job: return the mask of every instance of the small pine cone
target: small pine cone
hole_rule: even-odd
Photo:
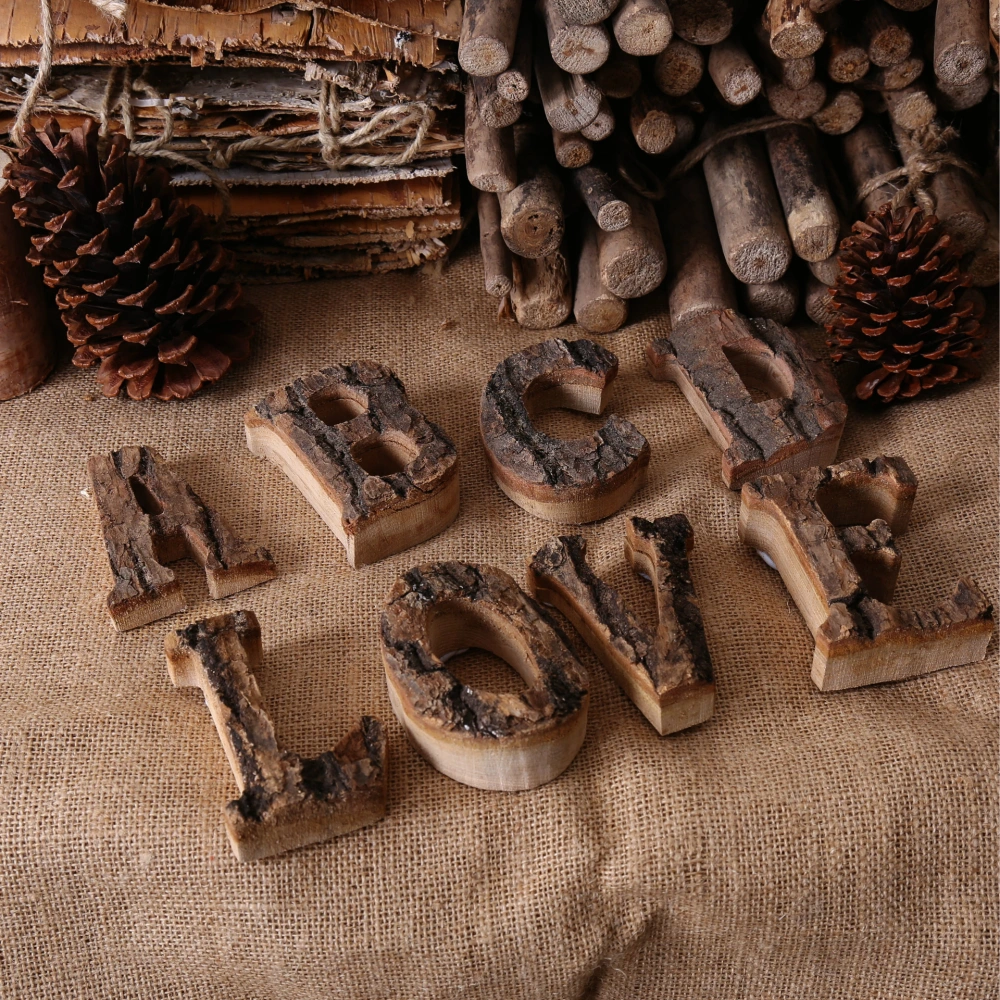
[[[234,259],[232,253],[205,237],[206,221],[199,208],[183,205],[171,196],[167,171],[129,153],[129,142],[122,134],[111,137],[103,153],[99,150],[97,124],[90,120],[64,135],[53,120],[40,132],[30,131],[26,147],[15,152],[6,174],[22,199],[13,206],[14,215],[32,234],[29,262],[44,267],[44,283],[57,290],[56,299],[70,342],[76,346],[73,363],[80,368],[99,363],[97,378],[106,396],[116,396],[124,384],[131,399],[183,399],[225,374],[232,362],[246,359],[256,317],[252,308],[238,307],[241,286],[225,282]]]
[[[862,401],[874,398],[884,402],[913,397],[936,386],[967,381],[980,375],[975,360],[981,353],[983,333],[979,321],[983,313],[981,297],[964,290],[969,284],[947,234],[942,233],[935,216],[925,216],[919,208],[892,210],[888,202],[852,227],[852,235],[841,241],[839,258],[840,274],[832,291],[836,319],[826,326],[833,361],[859,361],[866,369],[854,392]]]

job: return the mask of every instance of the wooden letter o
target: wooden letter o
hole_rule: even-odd
[[[586,675],[563,636],[531,597],[507,574],[495,568],[455,562],[418,565],[399,578],[392,589],[382,616],[382,652],[389,695],[394,711],[416,747],[441,773],[472,787],[507,791],[531,789],[555,778],[573,762],[585,736],[589,696]],[[462,684],[449,670],[444,661],[448,654],[471,647],[483,648],[505,659],[524,679],[528,688],[517,694],[484,692]]]
[[[514,502],[538,517],[563,523],[585,523],[608,517],[624,505],[641,484],[651,455],[647,440],[630,422],[612,413],[593,437],[570,441],[555,439],[534,428],[531,415],[549,407],[565,407],[598,415],[605,409],[609,389],[618,372],[618,357],[590,340],[549,339],[508,357],[497,367],[482,395],[480,425],[483,443],[497,484]]]

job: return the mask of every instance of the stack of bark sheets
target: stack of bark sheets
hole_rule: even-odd
[[[48,90],[35,107],[35,126],[53,115],[64,129],[103,115],[110,130],[133,130],[135,145],[167,166],[184,197],[219,218],[224,215],[223,181],[230,201],[221,236],[238,254],[244,279],[273,280],[400,269],[443,257],[461,222],[452,155],[462,149],[455,46],[461,23],[461,0],[330,0],[274,7],[273,0],[164,0],[156,4],[130,0],[123,21],[109,19],[88,0],[51,0],[55,29],[54,66]],[[41,35],[39,0],[12,0],[0,25],[0,133],[8,132],[38,63]],[[324,159],[320,140],[322,103],[341,148]],[[364,140],[353,142],[350,133],[367,126]],[[120,95],[131,92],[128,109]]]

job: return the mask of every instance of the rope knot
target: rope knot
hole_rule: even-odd
[[[936,173],[952,168],[959,169],[968,175],[977,187],[981,187],[982,181],[976,170],[962,158],[948,151],[949,143],[959,135],[951,126],[943,127],[933,120],[927,125],[914,130],[907,135],[913,147],[901,151],[904,161],[902,166],[873,177],[859,188],[855,201],[857,206],[881,187],[906,179],[905,185],[897,190],[890,200],[892,210],[897,209],[911,199],[927,214],[936,214],[936,204],[932,193],[926,189]]]

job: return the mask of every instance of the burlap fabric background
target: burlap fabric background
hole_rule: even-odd
[[[980,1000],[996,992],[997,681],[992,660],[876,688],[823,696],[808,679],[813,642],[778,577],[736,539],[738,497],[720,484],[719,453],[675,388],[645,374],[642,347],[661,327],[659,299],[644,304],[627,330],[601,340],[621,356],[621,374],[612,406],[645,432],[653,448],[648,483],[622,512],[585,530],[594,564],[652,622],[652,594],[623,564],[623,518],[686,511],[696,531],[692,565],[719,687],[715,718],[682,734],[660,739],[583,647],[592,693],[589,732],[579,757],[561,778],[532,793],[474,791],[435,772],[409,746],[387,700],[376,628],[383,599],[399,572],[437,557],[493,563],[523,581],[524,560],[556,527],[526,514],[501,495],[488,475],[476,432],[480,390],[499,359],[540,336],[493,320],[476,257],[467,253],[441,278],[408,275],[254,291],[267,317],[252,361],[195,401],[171,405],[93,399],[91,376],[64,368],[36,394],[1,405],[0,522],[0,995],[6,998],[223,998],[227,1000],[416,1000],[420,998],[883,998]],[[358,572],[348,568],[339,544],[284,476],[244,448],[241,414],[270,388],[329,363],[358,357],[385,361],[402,376],[413,402],[452,434],[461,452],[462,508],[458,523],[430,542]],[[390,813],[383,823],[335,841],[249,865],[234,861],[220,815],[236,788],[200,692],[170,686],[162,649],[165,632],[207,614],[252,607],[263,625],[266,667],[258,679],[282,742],[305,755],[328,749],[363,712],[387,723],[391,755]],[[84,468],[88,455],[130,443],[153,444],[245,536],[272,549],[281,578],[222,602],[212,602],[196,567],[177,564],[190,606],[184,615],[118,635],[103,609],[110,576]],[[921,482],[897,595],[904,604],[932,603],[968,572],[996,599],[996,373],[993,347],[987,378],[967,390],[866,417],[853,412],[840,455],[904,454]],[[511,684],[517,678],[482,657],[454,661],[466,681]],[[566,432],[588,425],[590,418],[550,417],[548,427]]]

